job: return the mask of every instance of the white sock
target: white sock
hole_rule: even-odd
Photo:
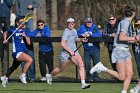
[[[5,78],[9,78],[5,75],[4,76]]]
[[[126,93],[128,92],[124,90],[123,89],[121,93]]]
[[[26,74],[24,73],[22,73],[22,76],[26,76]]]
[[[85,82],[85,80],[81,80],[81,83],[84,84]]]

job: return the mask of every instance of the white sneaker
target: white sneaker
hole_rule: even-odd
[[[84,83],[82,85],[81,83],[81,88],[84,89],[90,88],[92,86],[90,84]]]
[[[139,91],[140,90],[135,90],[133,87],[131,90],[130,88],[130,93],[138,93]]]
[[[46,74],[47,83],[50,85],[53,83],[51,83],[52,81],[52,76],[50,74]]]
[[[26,85],[27,81],[26,80],[26,76],[21,74],[19,77],[21,79],[22,83],[25,83]]]
[[[47,81],[47,78],[45,77],[43,77],[39,80],[43,81]]]
[[[6,86],[8,82],[8,78],[6,76],[2,76],[4,77],[1,77],[2,85],[3,87],[7,87]]]
[[[107,68],[100,62],[98,63],[90,70],[90,74],[93,74],[95,72],[100,73],[102,71],[106,71]]]

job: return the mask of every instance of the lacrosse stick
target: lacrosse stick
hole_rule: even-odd
[[[75,49],[74,53],[76,53],[78,50],[83,44],[82,43]],[[70,60],[71,59],[71,55],[68,59]]]
[[[33,19],[33,15],[29,13],[27,13],[23,21],[18,27],[19,28],[15,28],[17,29],[7,38],[6,42],[10,39],[17,30],[19,30],[20,27],[26,22],[28,22],[32,17]]]

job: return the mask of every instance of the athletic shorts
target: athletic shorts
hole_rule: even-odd
[[[67,62],[71,56],[70,55],[69,53],[63,50],[62,49],[59,55],[59,62],[62,63]],[[74,54],[79,55],[78,51]]]
[[[21,53],[25,53],[23,52],[14,52],[12,55],[14,59],[17,59],[20,55]]]
[[[131,54],[129,50],[121,50],[123,49],[114,48],[112,54],[112,63],[120,62],[124,62],[128,59],[131,59],[132,55],[131,57]]]

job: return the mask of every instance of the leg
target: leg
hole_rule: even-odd
[[[52,81],[52,76],[54,76],[59,73],[63,70],[66,69],[64,68],[68,66],[66,65],[68,65],[70,61],[68,59],[68,61],[63,63],[59,63],[59,66],[54,69],[50,74],[46,74],[47,82],[50,86]]]
[[[91,57],[93,61],[93,65],[95,66],[96,64],[100,62],[100,51],[98,50],[96,51],[91,51]],[[98,80],[99,78],[98,73],[96,71],[93,75],[93,80]],[[90,71],[89,70],[89,72],[90,72]]]
[[[131,58],[127,59],[125,63],[126,73],[126,77],[123,84],[123,90],[126,90],[127,91],[129,87],[133,74],[132,60],[130,59]]]
[[[85,64],[86,74],[87,80],[90,80],[92,77],[90,73],[89,74],[91,67],[91,62],[90,64],[91,59],[90,54],[89,52],[84,50],[84,60]]]
[[[16,70],[21,63],[22,62],[20,62],[15,59],[14,58],[12,66],[9,68],[6,74],[7,78],[8,77],[15,71],[13,70]]]
[[[112,52],[113,51],[108,49],[109,57],[110,63],[112,67],[113,70],[116,71],[117,71],[116,67],[116,63],[112,63],[111,57],[112,53]]]
[[[51,51],[47,54],[46,59],[46,60],[49,72],[50,74],[53,70],[53,64],[54,66],[53,61],[53,51]]]
[[[35,64],[34,55],[34,51],[32,50],[28,50],[27,53],[30,57],[31,55],[32,60],[33,60],[28,71],[29,76],[30,80],[35,80],[36,75],[35,68]]]
[[[140,53],[135,52],[134,55],[136,64],[139,77],[140,79]]]
[[[46,63],[45,59],[46,55],[45,57],[46,53],[39,52],[39,66],[42,78],[43,77],[45,77],[46,73]]]
[[[84,64],[80,55],[76,55],[71,58],[73,59],[71,59],[74,64],[78,67],[81,81],[81,88],[83,89],[90,88],[91,85],[86,83],[85,82],[85,71]]]
[[[68,59],[68,61],[63,63],[59,63],[59,66],[54,69],[50,74],[53,76],[54,76],[61,72],[66,68],[70,61]]]
[[[25,66],[24,64],[23,72],[19,77],[23,83],[27,83],[26,80],[26,75],[27,71],[29,68],[32,62],[32,58],[28,55],[25,53],[21,52],[18,58],[16,59],[21,62],[26,62]]]
[[[26,62],[26,64],[24,66],[23,72],[25,75],[32,62],[32,58],[28,55],[25,53],[21,53],[19,57],[18,56],[17,60],[22,62]]]
[[[15,69],[17,69],[17,67],[22,63],[17,61],[18,60],[13,60],[13,64],[12,65],[8,70],[6,74],[7,75],[5,75],[1,77],[2,85],[4,87],[6,87],[6,85],[8,82],[8,77],[12,74]]]

